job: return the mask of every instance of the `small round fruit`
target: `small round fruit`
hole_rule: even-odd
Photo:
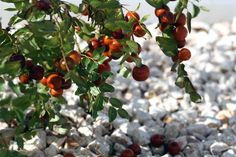
[[[186,44],[186,40],[182,40],[184,41],[177,41],[177,44],[178,48],[183,48]]]
[[[120,52],[122,49],[122,45],[118,40],[114,39],[113,39],[111,43],[109,45],[109,50],[112,52]]]
[[[108,45],[112,43],[113,41],[113,39],[107,36],[104,36],[102,40],[102,41],[104,45]]]
[[[40,83],[46,86],[47,86],[47,79],[48,78],[44,77],[40,80]]]
[[[127,148],[128,149],[123,150],[120,155],[120,157],[135,157],[135,155],[133,151],[131,149]]]
[[[47,81],[47,86],[52,89],[57,89],[55,90],[60,89],[61,89],[62,83],[62,77],[57,74],[52,74],[48,76]]]
[[[50,9],[50,3],[48,1],[44,0],[40,0],[38,1],[37,1],[35,5],[38,10],[46,11]]]
[[[58,97],[62,95],[63,93],[63,89],[59,89],[55,90],[56,89],[50,89],[50,94],[54,97]]]
[[[81,55],[76,51],[74,50],[70,52],[67,56],[73,60],[75,64],[80,64],[81,60]]]
[[[110,72],[111,71],[111,67],[110,67],[109,63],[105,63],[107,62],[104,63],[99,65],[98,68],[98,73],[102,74],[104,72]]]
[[[13,62],[18,61],[20,64],[22,69],[25,65],[25,57],[23,55],[19,54],[14,54],[10,57],[9,61]]]
[[[160,17],[160,22],[162,23],[169,24],[173,24],[174,22],[174,17],[173,13],[169,12],[166,13],[161,16]]]
[[[67,153],[64,153],[63,157],[76,157],[72,154],[74,153],[69,152],[65,152]]]
[[[137,144],[132,144],[127,147],[133,151],[135,155],[137,155],[141,154],[141,149],[139,145]]]
[[[143,37],[146,33],[145,28],[144,30],[145,26],[144,24],[140,24],[138,23],[134,25],[133,30],[134,35],[138,37]]]
[[[125,17],[126,20],[129,21],[134,20],[135,21],[139,21],[140,19],[140,17],[138,13],[134,11],[131,11],[127,12],[127,13]]]
[[[62,84],[61,88],[64,89],[69,89],[71,87],[72,83],[71,79],[67,79],[69,80],[62,79]]]
[[[118,30],[112,32],[112,34],[113,38],[118,39],[123,39],[125,35],[124,34],[122,29],[118,29]]]
[[[153,134],[155,135],[151,136],[150,141],[152,146],[157,147],[159,147],[163,145],[164,143],[164,136],[159,134]]]
[[[72,70],[74,67],[75,63],[72,58],[68,57],[66,57],[66,61],[62,58],[60,61],[60,69],[64,71],[67,71],[67,67],[70,69],[68,70]]]
[[[26,74],[21,74],[19,77],[20,83],[25,84],[29,83],[30,78],[29,75],[30,74],[28,74],[24,73]]]
[[[177,26],[184,26],[186,23],[186,16],[182,13],[181,13],[178,18],[175,24]],[[177,15],[177,14],[175,14],[174,16],[176,19]]]
[[[101,46],[101,44],[98,39],[94,38],[92,38],[91,40],[90,38],[89,44],[88,42],[89,47],[91,50],[95,50],[97,48]]]
[[[26,60],[25,62],[25,66],[28,70],[32,69],[34,65],[33,66],[33,61],[31,60]]]
[[[185,40],[186,37],[188,33],[187,29],[183,26],[178,26],[174,29],[173,34],[174,38],[178,41],[182,41]]]
[[[93,52],[91,51],[87,51],[85,55],[91,58],[93,57]]]
[[[191,58],[191,54],[190,50],[189,50],[186,48],[182,48],[178,53],[178,59],[182,60],[183,61],[189,60]]]
[[[40,80],[43,78],[44,74],[44,68],[42,66],[36,65],[35,67],[34,65],[30,71],[30,77],[31,79]]]
[[[133,80],[140,81],[144,81],[148,78],[150,73],[149,68],[149,67],[143,64],[139,67],[137,66],[134,67],[132,73],[132,77],[135,79]]]
[[[176,142],[172,142],[168,145],[167,150],[170,155],[177,155],[181,152],[181,148],[179,144]]]
[[[80,26],[76,26],[74,27],[76,31],[76,32],[80,32],[81,31],[81,27]]]
[[[165,5],[161,8],[156,8],[155,11],[155,15],[158,17],[160,17],[170,11],[169,7]]]

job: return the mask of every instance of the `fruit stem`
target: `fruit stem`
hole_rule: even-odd
[[[60,47],[63,59],[64,60],[67,71],[71,71],[70,70],[67,63],[64,49],[63,46],[64,48],[64,43],[62,38],[61,29],[59,22],[56,17],[54,18],[56,23],[58,26],[59,30],[58,31],[58,35],[60,42]]]

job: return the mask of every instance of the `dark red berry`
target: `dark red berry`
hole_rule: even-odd
[[[139,145],[137,144],[132,144],[127,147],[133,151],[135,155],[137,155],[141,154],[141,149]]]
[[[127,148],[128,149],[123,150],[120,155],[120,157],[135,157],[135,155],[133,151],[131,149]]]
[[[173,155],[177,155],[181,152],[181,148],[179,144],[176,142],[172,142],[168,145],[167,150],[169,153],[169,154]]]
[[[155,135],[151,136],[150,141],[152,146],[157,147],[159,147],[163,145],[165,141],[165,139],[163,135],[157,134],[153,134]]]

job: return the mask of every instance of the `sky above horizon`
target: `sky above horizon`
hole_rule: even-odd
[[[226,1],[218,0],[201,0],[200,4],[206,7],[211,11],[207,12],[201,12],[200,16],[195,20],[198,20],[203,21],[208,23],[212,23],[216,21],[223,21],[232,20],[233,17],[236,17],[236,13],[235,9],[236,5],[236,0],[224,0]],[[135,9],[138,5],[140,2],[141,4],[140,8],[138,11],[140,15],[146,15],[150,14],[150,16],[147,22],[145,23],[154,23],[158,20],[157,19],[154,14],[154,8],[149,5],[144,1],[146,0],[121,0],[119,1],[123,4],[127,4],[126,7],[131,10]],[[9,19],[12,15],[12,13],[3,10],[11,5],[8,4],[0,1],[0,16],[2,19],[3,26],[4,24],[5,26]],[[80,4],[81,0],[64,0],[75,4]],[[170,2],[171,6],[172,9],[176,3],[174,2]]]

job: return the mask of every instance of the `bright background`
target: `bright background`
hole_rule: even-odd
[[[202,0],[200,4],[206,7],[211,11],[209,12],[201,12],[200,16],[195,20],[199,20],[204,21],[208,23],[212,23],[216,21],[222,21],[231,20],[236,14],[235,7],[236,9],[236,0]],[[153,8],[146,3],[145,0],[119,0],[124,4],[128,4],[127,6],[130,10],[135,9],[138,4],[141,3],[141,6],[139,11],[138,12],[142,15],[143,15],[152,14],[147,22],[148,23],[152,23],[156,21],[157,19],[153,14],[153,12],[154,8]],[[7,22],[11,15],[12,14],[4,10],[5,8],[10,7],[10,5],[6,3],[0,2],[0,17],[2,18],[2,22],[4,26],[5,26]],[[82,0],[66,0],[66,1],[79,4]],[[174,7],[175,2],[170,2]]]

